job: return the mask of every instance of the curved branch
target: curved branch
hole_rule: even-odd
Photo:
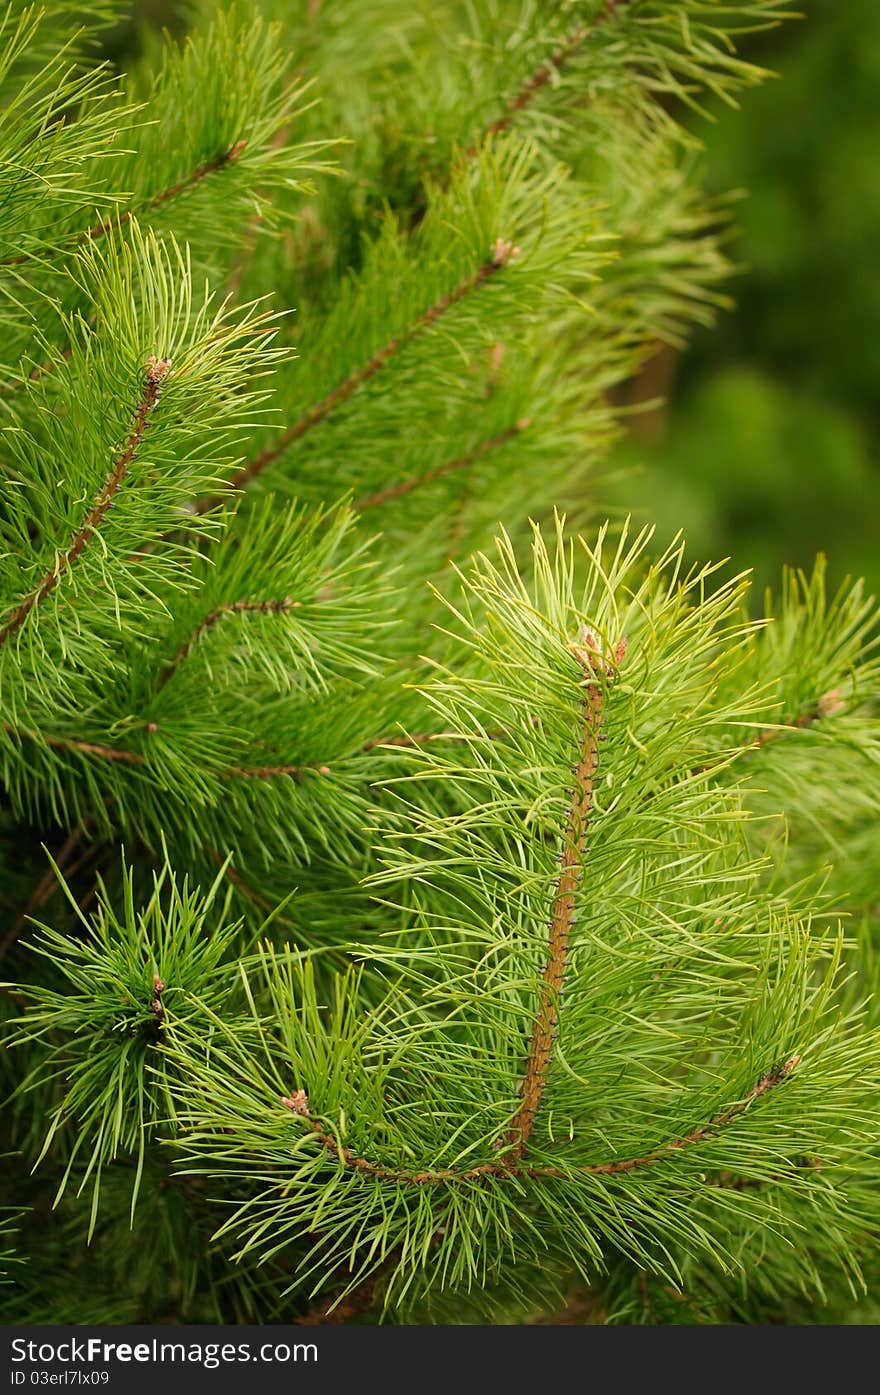
[[[260,612],[265,613],[285,614],[301,604],[290,597],[286,597],[279,601],[273,600],[255,602],[243,601],[222,604],[210,612],[199,624],[180,648],[174,659],[169,663],[159,678],[157,687],[162,689],[173,676],[203,635],[215,625],[224,615]]]
[[[791,720],[763,728],[745,745],[729,758],[722,761],[719,769],[726,770],[731,764],[755,756],[768,745],[795,732],[808,730],[821,721],[838,715],[847,709],[839,688],[834,688],[823,694],[812,704]],[[719,767],[716,761],[709,760],[695,767],[691,773],[696,775],[715,772]]]

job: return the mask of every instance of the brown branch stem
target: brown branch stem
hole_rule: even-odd
[[[569,1179],[586,1176],[608,1176],[629,1173],[667,1160],[686,1148],[706,1141],[743,1114],[758,1099],[789,1078],[800,1062],[800,1056],[794,1055],[766,1073],[740,1099],[720,1110],[707,1121],[678,1138],[670,1140],[639,1156],[575,1165],[567,1169],[555,1166],[522,1164],[515,1157],[509,1164],[501,1158],[464,1169],[449,1168],[414,1170],[392,1168],[360,1156],[328,1133],[310,1115],[308,1101],[304,1091],[298,1090],[288,1097],[282,1097],[281,1103],[294,1114],[304,1120],[314,1137],[339,1164],[375,1180],[415,1185],[463,1184],[489,1178]]]
[[[525,81],[517,93],[508,101],[503,115],[487,125],[483,133],[483,140],[505,131],[510,127],[517,113],[527,107],[550,80],[554,73],[560,71],[582,44],[592,29],[585,24],[579,22],[569,33],[547,61],[535,70]],[[473,156],[481,146],[475,145],[467,152]],[[594,23],[601,22],[602,16]]]
[[[53,590],[63,573],[74,565],[100,527],[143,441],[149,419],[160,393],[162,382],[170,370],[170,360],[151,358],[146,370],[144,387],[127,439],[115,460],[104,484],[66,550],[36,588],[18,606],[0,629],[0,646],[25,623],[28,616]]]
[[[435,732],[422,732],[399,736],[370,738],[358,747],[357,754],[363,754],[380,747],[415,747],[439,741],[467,741],[471,738],[467,733],[451,730],[444,730]],[[269,765],[261,767],[232,767],[222,773],[224,777],[259,778],[263,779],[284,776],[299,778],[308,770],[327,776],[331,771],[329,765],[313,762],[300,765]],[[508,734],[504,729],[489,729],[484,734],[488,740],[501,740]]]
[[[518,254],[517,248],[499,238],[490,258],[473,274],[419,315],[410,326],[387,342],[369,361],[346,378],[281,433],[232,477],[227,486],[227,490],[240,490],[282,455],[288,446],[326,419],[378,373],[395,355],[399,350],[431,326],[451,308],[493,276]],[[226,494],[218,494],[199,500],[195,506],[195,512],[202,514],[224,502]]]
[[[530,419],[522,418],[513,425],[481,443],[471,451],[434,469],[358,499],[353,507],[360,511],[380,506],[404,496],[423,485],[469,467],[494,450],[504,445],[531,425]]]
[[[32,916],[47,902],[58,883],[55,867],[50,866],[40,879],[27,902],[10,927],[0,946],[0,962],[4,959],[16,942]],[[63,873],[78,847],[83,830],[80,825],[67,838],[58,852],[56,862],[58,871]]]
[[[60,736],[49,736],[3,722],[2,730],[18,739],[26,738],[51,747],[70,751],[89,757],[125,764],[141,766],[146,763],[145,755],[129,750]],[[789,724],[766,729],[741,753],[743,757],[752,754],[775,738],[797,730],[807,729],[820,720],[835,715],[841,708],[836,689]],[[232,766],[220,772],[220,778],[270,779],[283,777],[298,779],[310,771],[323,775],[331,774],[328,764],[316,761],[311,763],[271,765],[258,767]],[[357,749],[359,755],[380,747],[409,747],[425,745],[438,741],[466,741],[471,738],[465,733],[451,730],[443,730],[435,732],[421,732],[391,737],[387,736],[370,738]],[[484,734],[488,740],[503,740],[509,734],[503,728],[488,729]],[[708,764],[697,769],[708,771],[714,767]],[[156,729],[151,723],[147,730]]]
[[[764,728],[735,754],[731,759],[738,761],[752,757],[769,744],[794,732],[808,730],[822,720],[836,716],[846,709],[839,689],[835,688],[825,693],[813,704],[789,721]],[[716,761],[709,760],[695,767],[691,774],[708,773],[716,769]],[[731,762],[725,761],[722,768]]]
[[[559,72],[582,46],[585,40],[614,15],[629,0],[607,0],[590,25],[582,22],[575,25],[545,63],[538,67],[524,82],[516,94],[508,100],[503,115],[492,122],[484,130],[482,140],[503,132],[510,127],[517,113],[529,106],[536,96],[549,82],[555,73]],[[475,155],[483,141],[469,149],[469,155]]]
[[[241,600],[237,602],[221,604],[214,609],[198,624],[193,632],[183,643],[174,658],[166,667],[158,681],[158,687],[162,689],[174,675],[180,666],[188,657],[194,647],[206,632],[213,628],[223,616],[232,614],[259,613],[285,614],[300,604],[288,596],[280,600],[252,601]]]
[[[0,393],[7,394],[14,393],[29,382],[35,383],[48,374],[52,372],[55,366],[56,360],[50,359],[35,365],[25,376],[7,380],[0,385]],[[70,361],[73,355],[73,346],[68,346],[59,352],[61,357],[64,361]]]
[[[3,722],[3,730],[14,737],[28,739],[52,747],[113,762],[140,766],[146,763],[146,756],[133,751],[65,737],[45,735]],[[221,778],[233,778],[264,779],[282,777],[300,778],[307,770],[323,775],[330,774],[330,767],[314,762],[305,764],[271,765],[260,767],[229,767],[219,773]],[[409,736],[372,738],[363,743],[358,753],[364,753],[381,746],[411,747],[442,740],[468,740],[466,734],[454,731],[414,733]],[[501,739],[507,734],[499,729],[487,731],[486,735],[490,740]]]
[[[50,257],[58,250],[62,252],[72,251],[85,243],[99,240],[110,232],[113,228],[126,226],[137,214],[149,213],[161,207],[200,183],[207,177],[239,159],[248,142],[240,139],[218,155],[204,162],[183,179],[146,200],[140,209],[130,208],[96,223],[79,233],[60,249],[51,248],[41,252],[22,253],[0,261],[0,266],[13,266]]]
[[[797,717],[790,722],[778,726],[765,728],[754,738],[743,754],[748,754],[762,748],[770,742],[795,730],[805,730],[824,718],[836,715],[842,711],[845,705],[841,697],[839,689],[833,689],[821,696],[814,705],[806,709]]]
[[[521,1091],[521,1102],[508,1131],[506,1155],[520,1158],[526,1150],[543,1095],[557,1027],[557,1009],[566,969],[569,941],[575,913],[575,895],[581,878],[589,829],[593,815],[593,789],[598,760],[598,744],[606,693],[606,682],[613,679],[617,667],[602,659],[598,651],[598,639],[587,630],[572,649],[584,672],[585,694],[582,705],[583,714],[577,762],[574,768],[575,782],[567,819],[560,864],[560,874],[550,916],[548,946],[538,1004]],[[625,639],[617,646],[617,663],[622,659],[625,649]]]
[[[339,1287],[334,1294],[320,1298],[300,1317],[294,1320],[294,1325],[344,1325],[369,1311],[377,1301],[382,1283],[398,1261],[399,1249],[395,1251],[370,1274],[348,1292]]]

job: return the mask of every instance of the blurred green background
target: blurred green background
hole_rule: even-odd
[[[693,555],[717,559],[730,554],[738,567],[752,567],[758,586],[777,584],[782,563],[808,567],[819,550],[828,554],[831,581],[864,574],[873,592],[880,592],[880,398],[880,0],[797,0],[800,17],[749,42],[745,55],[777,75],[742,99],[741,110],[712,107],[713,122],[695,118],[692,128],[705,144],[705,182],[717,194],[740,189],[729,251],[739,270],[728,288],[737,303],[712,330],[699,332],[686,354],[661,354],[632,393],[634,400],[664,395],[665,407],[633,415],[630,437],[618,447],[599,497],[601,504],[656,523],[663,540],[683,528]],[[133,0],[133,21],[112,36],[111,53],[121,62],[137,43],[137,23],[169,23],[186,0]]]
[[[776,582],[782,562],[807,567],[818,550],[827,552],[831,579],[864,574],[875,594],[880,588],[880,182],[880,3],[876,0],[808,0],[800,18],[751,42],[747,56],[778,75],[743,97],[740,111],[713,107],[714,123],[692,123],[706,146],[706,180],[713,192],[742,189],[729,250],[739,269],[729,288],[737,306],[721,316],[714,330],[699,333],[683,357],[666,356],[646,375],[645,396],[656,386],[667,395],[667,408],[633,420],[633,433],[617,454],[628,467],[612,487],[617,504],[657,523],[664,537],[681,527],[699,556],[733,555],[738,565],[753,567],[759,585]]]

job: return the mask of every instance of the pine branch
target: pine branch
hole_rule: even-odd
[[[696,1127],[683,1136],[666,1142],[642,1156],[576,1165],[567,1170],[555,1166],[507,1164],[502,1159],[483,1163],[464,1169],[449,1168],[412,1170],[388,1167],[359,1155],[328,1133],[311,1117],[306,1092],[300,1089],[280,1098],[282,1104],[296,1116],[304,1120],[314,1136],[334,1159],[343,1166],[376,1180],[418,1186],[468,1183],[484,1177],[504,1178],[559,1179],[590,1175],[608,1176],[629,1173],[667,1160],[686,1148],[708,1140],[743,1114],[754,1102],[789,1078],[800,1062],[800,1055],[794,1055],[762,1076],[742,1098],[713,1115],[706,1123]]]
[[[471,739],[466,733],[450,730],[442,730],[434,732],[422,732],[398,736],[370,738],[358,747],[357,754],[365,754],[372,750],[388,747],[410,748],[445,741],[467,741]],[[222,778],[270,779],[288,777],[298,779],[309,770],[322,775],[331,774],[331,766],[317,761],[298,765],[268,765],[260,767],[232,767],[222,772]],[[499,729],[484,733],[489,740],[503,739],[507,733]]]
[[[599,639],[586,629],[572,649],[585,674],[586,693],[583,702],[583,722],[578,761],[574,768],[575,782],[563,844],[560,875],[550,917],[548,948],[538,1009],[521,1090],[521,1104],[510,1126],[505,1157],[521,1158],[526,1150],[543,1094],[557,1026],[557,1008],[565,976],[570,933],[574,920],[575,895],[582,873],[588,833],[593,814],[593,788],[598,762],[598,747],[605,701],[605,691],[599,676],[600,671],[608,680],[613,679],[626,650],[626,639],[622,638],[616,649],[616,666],[601,658]]]
[[[453,730],[440,730],[435,732],[422,732],[391,737],[382,737],[372,738],[362,744],[359,751],[364,752],[381,747],[415,747],[441,741],[466,741],[471,739],[467,733]],[[505,739],[508,733],[500,728],[486,730],[483,734],[490,741]]]
[[[791,721],[763,728],[746,744],[736,754],[734,759],[738,761],[753,757],[768,745],[794,732],[808,730],[822,720],[839,715],[845,708],[839,689],[835,688],[822,695],[817,701],[807,707]],[[697,767],[691,774],[699,774],[708,772],[716,768],[710,760]]]
[[[3,721],[3,731],[17,739],[28,739],[56,749],[67,750],[86,756],[94,757],[103,760],[125,764],[142,765],[146,762],[142,755],[124,748],[119,748],[78,740],[74,738],[49,735],[14,726]]]
[[[320,1299],[300,1317],[295,1320],[294,1325],[343,1325],[367,1313],[377,1302],[381,1285],[394,1269],[399,1259],[399,1252],[395,1251],[375,1270],[348,1292],[341,1287],[333,1296]]]
[[[172,366],[170,360],[151,357],[145,375],[145,383],[128,438],[116,459],[103,487],[88,512],[67,550],[46,575],[40,585],[23,600],[0,630],[0,647],[21,628],[31,611],[49,595],[65,571],[74,565],[97,531],[111,506],[143,441],[149,419],[158,399],[163,381]]]
[[[104,761],[139,766],[146,764],[144,755],[126,748],[35,732],[3,721],[2,728],[6,733],[18,739],[29,739],[48,746]],[[837,689],[826,694],[788,724],[764,728],[738,755],[739,760],[754,755],[768,744],[797,730],[805,730],[843,710]],[[221,779],[268,780],[290,778],[298,781],[309,772],[329,776],[332,768],[324,761],[271,764],[259,766],[230,766],[218,772]],[[464,732],[447,729],[368,738],[357,749],[358,755],[386,747],[410,748],[448,741],[466,741],[470,739]],[[164,686],[189,653],[201,634],[226,613],[251,610],[275,612],[291,609],[298,603],[284,602],[239,603],[217,608],[183,645],[175,660],[165,670],[158,686]],[[484,734],[489,741],[503,741],[509,734],[502,728],[490,728]],[[690,773],[697,774],[714,770],[714,763],[708,761]],[[146,729],[151,732],[158,730],[156,722],[149,722]]]
[[[247,145],[246,141],[242,139],[229,146],[225,151],[200,165],[185,178],[148,199],[138,208],[130,208],[97,222],[60,247],[52,247],[43,252],[27,252],[0,261],[0,266],[17,266],[72,252],[86,243],[98,241],[113,230],[123,227],[134,219],[148,216],[196,186],[211,175],[237,161]]]
[[[499,238],[491,256],[478,270],[422,313],[408,329],[393,338],[364,365],[335,387],[319,402],[309,409],[235,474],[229,482],[228,488],[240,490],[282,455],[287,447],[323,421],[375,376],[398,351],[431,326],[456,304],[476,290],[517,256],[519,249]],[[195,509],[199,515],[225,502],[225,495],[214,495],[197,502]]]
[[[531,425],[531,419],[523,417],[513,425],[480,444],[469,452],[436,468],[369,495],[365,495],[356,501],[355,508],[362,512],[370,508],[381,506],[404,496],[425,484],[441,479],[448,475],[468,468],[496,449],[508,443]]]
[[[23,910],[19,913],[0,945],[0,961],[2,961],[16,942],[27,923],[46,902],[59,884],[55,866],[50,866],[39,881]],[[79,844],[84,829],[79,825],[67,838],[60,849],[55,860],[58,872],[64,873]]]
[[[161,675],[157,685],[160,689],[168,683],[205,633],[212,629],[225,614],[263,613],[286,614],[301,604],[290,597],[286,597],[280,601],[272,600],[258,602],[242,601],[220,605],[210,612],[189,637],[184,641],[174,659],[170,662]]]
[[[813,706],[807,708],[791,721],[782,725],[766,728],[759,732],[746,749],[745,755],[757,751],[778,738],[797,730],[806,730],[825,718],[839,714],[845,707],[839,689],[835,688],[822,695]]]
[[[225,875],[235,888],[249,901],[265,913],[272,909],[269,903],[254,890],[235,869],[228,858],[223,858],[217,850],[206,843],[202,848],[206,854]]]
[[[518,92],[508,101],[504,115],[491,122],[485,129],[483,139],[489,138],[509,129],[517,113],[527,107],[550,80],[554,72],[558,72],[581,46],[586,38],[606,16],[604,11],[591,27],[580,23],[573,28],[563,42],[551,55],[548,61],[527,78]],[[469,152],[472,156],[480,147],[475,144]],[[614,0],[610,0],[610,9],[615,8]],[[609,4],[604,8],[609,11]]]
[[[581,48],[585,40],[630,0],[605,0],[603,7],[590,25],[581,22],[575,25],[559,46],[550,56],[546,63],[537,68],[524,82],[520,89],[507,103],[504,114],[486,127],[483,134],[483,140],[508,130],[519,112],[528,107],[550,80],[555,72],[559,72]],[[470,148],[469,154],[474,155],[480,147],[478,143]]]
[[[236,766],[227,768],[221,772],[221,778],[226,779],[265,780],[280,778],[290,778],[299,782],[307,771],[323,775],[331,773],[327,765],[295,764],[280,765],[252,766]]]
[[[144,755],[126,748],[79,740],[75,738],[43,734],[3,722],[2,729],[9,735],[19,739],[28,739],[55,749],[66,750],[75,754],[124,765],[143,766],[147,763]],[[217,772],[220,779],[269,780],[289,778],[298,781],[308,773],[330,775],[331,767],[323,762],[315,761],[298,764],[267,764],[263,766],[230,766]],[[449,730],[422,732],[399,736],[371,737],[357,748],[358,755],[386,747],[415,747],[443,741],[466,741],[470,739],[465,733]],[[501,740],[507,735],[502,729],[485,732],[488,740]],[[156,722],[148,722],[144,730],[153,733],[159,729]]]

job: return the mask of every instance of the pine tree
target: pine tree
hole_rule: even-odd
[[[190,4],[183,40],[150,34],[125,78],[96,57],[115,4],[39,7],[8,0],[0,23],[2,378],[0,745],[7,1319],[25,1322],[851,1322],[876,1315],[880,1051],[873,991],[878,756],[876,610],[858,584],[829,595],[822,562],[756,606],[746,578],[596,518],[618,384],[724,302],[726,208],[700,194],[698,153],[679,116],[713,94],[730,101],[762,75],[734,51],[741,35],[785,17],[774,0],[607,0],[330,3]]]

